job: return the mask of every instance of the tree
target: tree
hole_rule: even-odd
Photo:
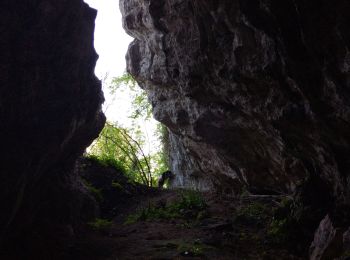
[[[113,79],[111,84],[107,87],[111,94],[115,94],[121,88],[127,88],[132,98],[132,109],[129,117],[132,119],[132,126],[129,128],[123,127],[116,123],[107,122],[104,128],[89,150],[90,156],[94,156],[100,160],[116,167],[121,170],[129,177],[135,181],[150,186],[154,186],[160,173],[168,169],[168,164],[163,147],[162,136],[166,128],[159,123],[154,133],[160,141],[159,147],[154,147],[146,154],[145,147],[149,142],[149,137],[147,132],[142,130],[142,124],[146,121],[151,120],[151,106],[148,101],[145,91],[138,87],[136,82],[129,74],[125,74]]]
[[[119,126],[117,126],[107,122],[100,135],[93,145],[90,150],[90,154],[97,156],[101,160],[120,169],[128,176],[134,180],[149,186],[152,186],[152,176],[149,158],[145,155],[139,142],[132,137],[129,133],[129,130]]]

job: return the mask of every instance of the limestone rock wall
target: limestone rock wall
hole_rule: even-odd
[[[317,179],[323,193],[342,198],[349,197],[350,143],[350,74],[350,32],[348,28],[350,21],[350,3],[346,0],[332,1],[300,0],[149,0],[120,0],[124,29],[136,39],[130,45],[127,56],[127,69],[147,92],[153,107],[154,116],[172,131],[172,170],[178,175],[175,185],[200,186],[205,182],[207,187],[218,187],[224,190],[238,192],[243,188],[255,193],[290,193],[306,179]]]
[[[64,0],[60,1],[50,0],[3,0],[0,4],[0,134],[1,141],[0,150],[0,203],[1,207],[0,222],[0,245],[10,241],[9,237],[14,239],[23,252],[32,244],[21,245],[20,239],[32,241],[39,237],[39,229],[43,226],[61,225],[64,229],[69,230],[69,225],[75,224],[81,220],[90,218],[95,214],[93,200],[83,192],[86,190],[72,170],[75,160],[98,134],[103,126],[105,118],[101,110],[101,104],[104,100],[99,80],[93,75],[97,55],[93,47],[93,35],[96,12],[81,0]],[[59,237],[59,231],[52,232],[44,228],[47,232]]]

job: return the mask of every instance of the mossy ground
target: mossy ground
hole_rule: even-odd
[[[97,241],[93,247],[102,247],[95,252],[108,251],[108,258],[104,255],[99,257],[95,255],[95,259],[303,259],[303,256],[297,256],[291,252],[283,239],[288,231],[283,220],[275,219],[276,209],[280,207],[281,199],[277,201],[262,199],[238,198],[219,198],[211,194],[204,194],[196,192],[180,190],[159,190],[158,193],[153,193],[148,196],[139,197],[139,201],[126,206],[122,214],[113,219],[112,225],[107,228],[103,228],[103,232],[96,232],[96,228],[90,226],[90,232],[88,236]]]
[[[76,242],[71,245],[66,253],[71,259],[228,259],[304,259],[307,253],[305,249],[296,251],[292,240],[296,240],[298,227],[293,221],[297,220],[299,214],[289,197],[261,197],[244,194],[240,197],[231,197],[185,190],[173,190],[149,188],[132,183],[108,166],[97,166],[93,163],[94,168],[89,172],[85,171],[84,176],[89,183],[88,188],[93,196],[101,195],[100,203],[101,215],[99,219],[88,222],[81,232],[76,234]]]

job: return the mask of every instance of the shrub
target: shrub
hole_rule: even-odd
[[[267,231],[267,233],[271,240],[276,243],[285,243],[288,237],[288,221],[287,219],[283,219],[277,220],[279,219],[273,219]]]
[[[89,182],[88,181],[83,179],[83,182],[88,190],[94,197],[97,201],[97,202],[101,202],[103,201],[103,197],[101,189],[99,189],[95,187]]]
[[[94,221],[90,222],[88,222],[88,225],[93,229],[97,231],[104,231],[112,226],[112,221],[110,221],[106,219],[96,218]]]
[[[143,208],[134,214],[129,215],[126,220],[125,224],[131,224],[140,221],[145,221],[163,219],[169,220],[170,219],[181,219],[186,221],[187,223],[192,222],[196,222],[206,217],[207,213],[206,211],[207,205],[200,193],[192,191],[181,192],[180,200],[174,202],[168,205],[160,205],[156,206],[151,204],[149,204],[147,208]]]
[[[199,257],[204,256],[204,252],[209,250],[213,248],[211,247],[206,245],[198,242],[193,242],[195,243],[180,243],[182,244],[178,245],[177,250],[181,255],[189,257]]]
[[[85,156],[89,159],[101,165],[101,166],[110,167],[111,167],[124,174],[126,173],[126,170],[124,165],[119,161],[113,158],[103,157],[102,156],[100,157],[96,155],[89,154],[89,155]]]
[[[262,221],[266,220],[269,216],[269,212],[265,205],[261,203],[257,202],[253,202],[248,205],[238,210],[236,214],[236,219],[241,220],[239,219],[244,219],[249,221],[250,222],[258,224]]]

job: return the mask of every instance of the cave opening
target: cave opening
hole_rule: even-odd
[[[119,1],[107,0],[102,1],[90,0],[84,0],[88,5],[97,10],[97,16],[95,21],[94,42],[95,50],[99,56],[94,73],[101,81],[105,99],[103,110],[107,120],[106,124],[99,136],[86,151],[86,156],[106,164],[114,166],[132,180],[145,185],[156,187],[161,174],[169,168],[164,144],[167,133],[166,127],[155,120],[152,115],[152,109],[145,91],[141,89],[131,75],[126,72],[126,64],[125,57],[128,46],[133,39],[122,29],[122,20],[118,4]],[[168,187],[168,177],[166,183],[161,187]]]
[[[172,167],[177,183],[170,189],[151,188],[152,178],[141,166],[150,167],[141,159],[134,159],[137,147],[142,145],[135,136],[115,126],[113,120],[108,120],[105,129],[105,115],[112,105],[101,108],[103,101],[100,82],[93,73],[97,58],[93,45],[93,34],[96,12],[81,0],[60,1],[52,0],[21,1],[3,0],[0,4],[1,17],[0,62],[0,259],[181,259],[186,257],[200,259],[348,259],[350,250],[350,220],[349,158],[350,150],[349,67],[349,0],[339,0],[336,4],[324,1],[286,1],[287,5],[276,0],[245,1],[179,0],[121,0],[126,31],[139,36],[128,53],[128,69],[138,77],[154,103],[154,114],[170,128]],[[100,78],[106,80],[106,98],[112,84],[111,92],[129,88],[134,92],[139,106],[145,98],[128,74],[124,74],[124,66],[115,77],[102,71]],[[115,144],[123,150],[133,147],[134,155],[127,154],[130,170],[140,169],[142,185],[124,175],[127,167],[114,158]],[[101,142],[97,141],[87,151],[88,157],[80,157],[101,131],[105,134]],[[122,146],[120,139],[107,146],[110,135],[126,139],[127,146]],[[144,113],[148,109],[134,112],[136,118]],[[108,10],[118,14],[118,5]],[[113,58],[124,62],[124,50],[120,58]],[[116,114],[121,114],[118,99]],[[111,43],[111,35],[103,41]],[[141,65],[147,68],[138,74]]]

